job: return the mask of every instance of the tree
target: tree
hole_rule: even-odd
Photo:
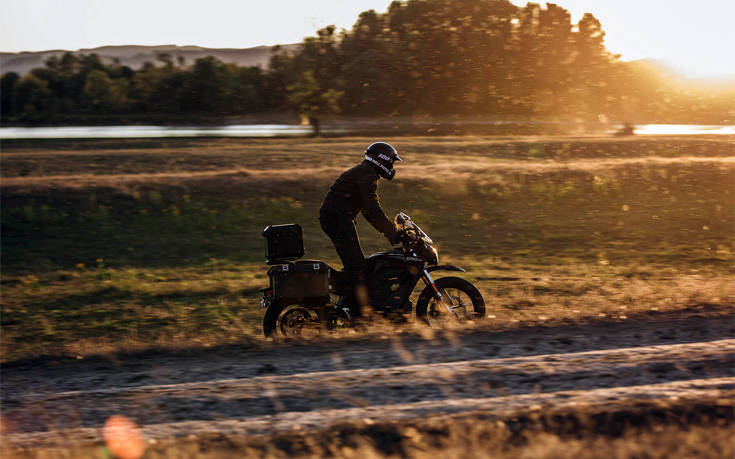
[[[0,80],[0,116],[5,117],[12,116],[14,109],[12,102],[12,95],[16,84],[20,78],[20,74],[13,72],[5,73]]]
[[[127,82],[123,79],[111,79],[105,71],[95,69],[88,73],[83,90],[82,97],[86,104],[93,112],[106,114],[107,113],[119,113],[125,107],[127,100]]]
[[[577,31],[573,37],[573,46],[576,54],[572,66],[575,80],[573,84],[579,95],[577,99],[578,104],[575,108],[575,112],[589,115],[596,119],[597,114],[605,110],[605,101],[609,96],[607,88],[614,72],[613,61],[617,58],[606,51],[604,44],[605,33],[602,29],[600,22],[590,13],[585,13],[577,25]]]
[[[228,73],[228,83],[226,99],[227,101],[227,108],[230,113],[250,113],[263,111],[266,107],[266,80],[262,69],[254,66],[248,67],[239,67],[231,65],[227,67]]]
[[[287,90],[289,94],[288,99],[291,104],[302,116],[306,116],[313,130],[315,136],[320,136],[320,125],[321,119],[324,115],[332,113],[337,113],[339,109],[338,103],[342,93],[334,89],[323,89],[315,77],[311,70],[306,70],[294,84],[288,86]]]
[[[338,51],[343,57],[344,64],[339,71],[342,76],[339,87],[344,93],[342,99],[342,112],[369,114],[375,113],[390,114],[396,111],[394,98],[396,97],[395,91],[398,87],[396,80],[396,68],[399,64],[393,60],[394,50],[390,47],[390,42],[382,36],[386,18],[372,10],[361,13],[351,32],[343,35]]]
[[[30,121],[38,121],[42,120],[47,116],[51,93],[48,87],[48,83],[32,74],[29,74],[19,80],[14,87],[12,98],[12,104],[15,108],[15,113],[19,115],[22,119]]]
[[[314,131],[314,135],[320,135],[320,125],[322,117],[327,114],[340,112],[339,101],[344,93],[341,89],[343,82],[340,76],[344,58],[340,54],[340,40],[333,25],[317,30],[317,36],[305,38],[297,52],[293,54],[278,51],[271,59],[272,72],[278,77],[272,81],[283,85],[287,95],[286,104],[303,116],[307,118]]]
[[[186,111],[204,113],[214,113],[220,111],[225,102],[224,95],[225,72],[224,65],[212,56],[197,59],[192,69],[187,75],[184,91],[186,97],[182,98],[183,107]]]

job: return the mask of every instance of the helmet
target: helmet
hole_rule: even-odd
[[[385,179],[390,180],[394,177],[396,172],[393,168],[393,163],[396,161],[402,161],[394,147],[387,143],[383,142],[375,142],[368,146],[365,152],[365,159],[373,164],[377,167],[379,175]]]

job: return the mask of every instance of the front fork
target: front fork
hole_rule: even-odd
[[[440,302],[450,314],[457,315],[456,311],[461,305],[454,305],[450,296],[445,292],[443,296],[442,292],[438,288],[435,282],[426,268],[422,274],[422,278],[427,285],[432,287],[436,300]]]
[[[422,278],[427,286],[431,286],[434,291],[434,295],[436,299],[443,302],[443,297],[436,284],[432,277],[427,269],[423,269]]]

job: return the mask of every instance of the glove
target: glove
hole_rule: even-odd
[[[391,245],[395,245],[401,242],[403,238],[403,233],[400,231],[394,231],[394,233],[390,235],[387,235]]]

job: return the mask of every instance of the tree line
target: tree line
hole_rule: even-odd
[[[267,69],[226,64],[211,57],[198,59],[191,67],[165,53],[136,71],[118,63],[105,64],[95,55],[51,57],[45,64],[22,77],[12,72],[1,76],[2,118],[32,123],[88,117],[121,116],[134,121],[146,116],[162,116],[173,120],[194,117],[220,118],[247,114],[293,111],[308,117],[316,129],[321,118],[335,113],[371,117],[408,116],[450,117],[457,116],[510,117],[521,119],[571,119],[596,120],[601,114],[610,119],[640,122],[732,122],[735,91],[732,85],[705,89],[677,82],[648,65],[622,62],[605,49],[602,24],[589,12],[574,24],[568,11],[556,4],[516,6],[505,0],[412,0],[392,2],[386,13],[363,11],[350,31],[329,26],[304,39],[297,51],[275,50]]]
[[[61,120],[76,116],[135,115],[217,116],[259,112],[279,106],[283,103],[272,98],[279,93],[270,89],[270,75],[259,67],[242,67],[221,62],[211,57],[199,59],[190,67],[177,63],[168,55],[159,55],[157,63],[147,62],[138,71],[116,63],[106,64],[95,54],[76,56],[69,52],[59,57],[52,57],[46,61],[45,67],[34,69],[24,78],[13,72],[2,75],[2,117],[15,117],[22,121],[39,122]]]

